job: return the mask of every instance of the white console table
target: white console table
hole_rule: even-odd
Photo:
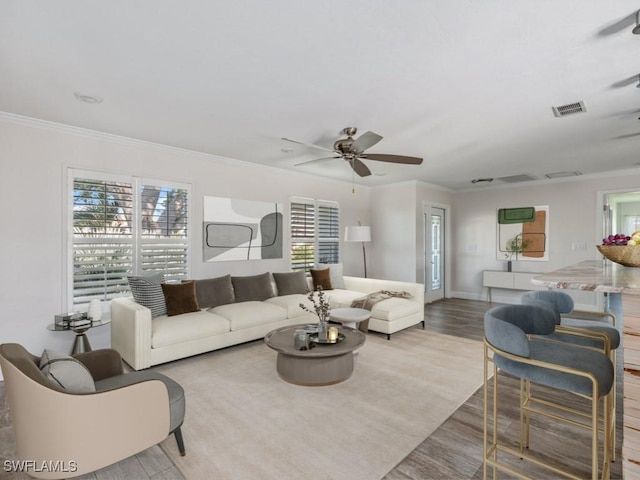
[[[491,293],[493,288],[520,290],[538,290],[545,289],[531,283],[532,278],[542,275],[543,273],[523,272],[492,271],[488,270],[483,272],[483,287],[488,287],[488,302],[492,301]]]

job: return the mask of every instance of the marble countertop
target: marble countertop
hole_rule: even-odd
[[[581,290],[636,295],[640,295],[640,268],[626,267],[607,260],[599,260],[597,261],[586,261],[566,267],[535,277],[531,280],[533,284],[552,288]]]

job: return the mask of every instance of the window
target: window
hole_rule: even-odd
[[[126,276],[159,271],[165,273],[165,280],[179,280],[188,276],[188,210],[189,186],[159,181],[150,181],[135,177],[120,177],[76,170],[69,170],[71,235],[69,259],[68,302],[73,308],[87,303],[92,299],[109,300],[119,296],[128,295],[129,289]]]
[[[339,221],[339,207],[336,202],[299,198],[293,198],[290,203],[291,247],[291,270],[302,270],[307,272],[314,267],[315,263],[339,263],[339,255],[340,230]]]

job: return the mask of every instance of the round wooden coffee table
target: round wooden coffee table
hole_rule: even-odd
[[[278,352],[277,361],[277,372],[282,379],[290,383],[306,386],[319,386],[336,384],[346,380],[352,375],[354,367],[354,360],[353,351],[365,343],[366,337],[363,333],[349,328],[337,327],[340,334],[344,335],[344,340],[334,344],[318,344],[313,348],[306,350],[298,350],[294,348],[294,331],[305,327],[302,325],[295,325],[280,328],[268,333],[263,340],[267,346]]]

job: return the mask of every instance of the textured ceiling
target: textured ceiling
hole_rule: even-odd
[[[552,172],[577,171],[587,174],[637,168],[640,137],[640,91],[637,87],[640,71],[640,36],[631,33],[640,3],[623,0],[531,0],[443,1],[413,0],[304,0],[115,0],[95,2],[80,0],[1,0],[0,5],[0,111],[12,113],[316,175],[352,181],[350,166],[340,159],[296,167],[297,163],[327,156],[325,152],[280,140],[286,137],[330,148],[344,126],[358,126],[359,134],[369,130],[385,137],[368,151],[424,157],[422,166],[406,166],[367,161],[374,175],[356,181],[368,186],[417,179],[455,189],[472,187],[471,179],[527,174],[539,179]],[[587,112],[556,119],[551,107],[584,100]],[[73,93],[102,97],[102,104],[78,102]]]

